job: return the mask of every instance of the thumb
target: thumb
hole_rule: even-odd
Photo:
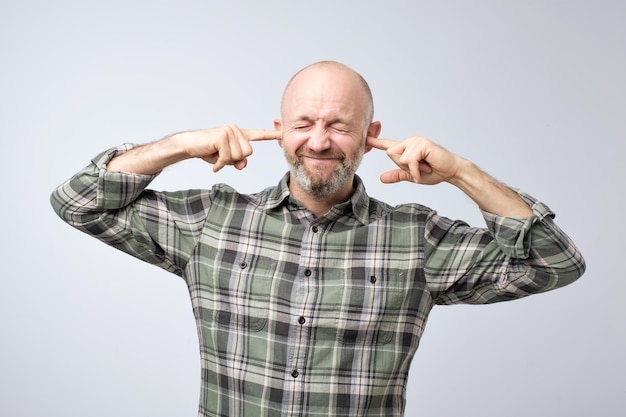
[[[236,169],[240,170],[244,169],[247,165],[247,158],[244,158],[244,159],[237,161],[233,164]]]
[[[407,181],[414,182],[413,177],[407,172],[401,169],[396,169],[383,173],[380,177],[381,182],[389,184],[403,181]]]

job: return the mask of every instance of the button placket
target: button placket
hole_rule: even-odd
[[[293,333],[295,339],[289,342],[294,344],[290,347],[290,356],[286,371],[287,375],[290,377],[292,389],[296,392],[300,391],[305,378],[303,373],[306,369],[308,353],[310,346],[310,333],[309,328],[314,318],[313,313],[315,306],[317,287],[316,279],[318,272],[317,267],[321,254],[321,244],[324,234],[324,228],[319,225],[313,225],[309,223],[308,227],[305,227],[302,236],[299,261],[300,267],[296,280],[301,288],[298,292],[299,296],[292,310],[293,317],[292,322],[297,329]]]

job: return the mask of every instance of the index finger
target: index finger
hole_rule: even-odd
[[[272,140],[281,139],[282,133],[281,131],[272,130],[254,129],[241,129],[248,141],[253,141]]]
[[[379,138],[368,136],[366,139],[366,145],[371,146],[376,149],[385,150],[385,151],[391,147],[398,144],[399,142],[393,140],[387,139]]]

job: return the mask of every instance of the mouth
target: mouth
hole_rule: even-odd
[[[339,157],[319,156],[304,155],[300,157],[301,163],[308,166],[313,169],[320,169],[325,170],[330,169],[334,170],[338,166],[343,164],[343,158]]]
[[[317,156],[303,155],[300,157],[316,161],[327,161],[342,160],[342,158],[338,157],[329,157],[325,156],[323,157]]]
[[[308,154],[302,153],[297,155],[298,157],[303,158],[304,158],[316,161],[332,161],[337,160],[342,161],[345,159],[344,155],[340,154]]]

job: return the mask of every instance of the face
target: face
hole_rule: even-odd
[[[354,74],[342,68],[324,67],[311,68],[296,76],[288,88],[283,99],[282,113],[283,119],[275,121],[275,128],[283,132],[281,144],[290,169],[294,185],[308,194],[317,197],[331,196],[343,190],[351,189],[354,175],[366,150],[365,139],[368,134],[378,134],[369,122],[368,114],[369,106],[362,85]]]

